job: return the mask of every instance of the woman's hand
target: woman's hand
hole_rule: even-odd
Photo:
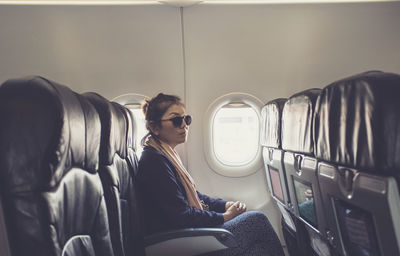
[[[224,222],[228,221],[241,214],[247,210],[247,208],[245,204],[238,201],[236,202],[232,202],[230,201],[226,203],[226,207],[227,209],[225,213],[223,214],[224,220]]]
[[[245,204],[241,202],[237,201],[235,202],[231,201],[227,201],[225,205],[225,210],[227,211],[230,207],[236,203],[239,203],[239,208],[245,211],[242,212],[246,211],[246,207],[247,208]]]
[[[229,208],[230,207],[236,202],[231,201],[227,201],[225,205],[225,210],[226,212]]]

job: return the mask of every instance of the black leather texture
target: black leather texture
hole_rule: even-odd
[[[281,123],[282,113],[283,107],[287,99],[283,98],[279,98],[271,101],[264,105],[261,111],[261,115],[263,121],[261,129],[261,145],[263,146],[275,148],[281,148]]]
[[[135,150],[133,114],[130,110],[117,103],[113,102],[111,103],[123,113],[127,124],[127,134],[126,138],[127,156],[124,162],[128,165],[124,168],[118,168],[121,182],[120,190],[121,206],[121,215],[124,246],[126,255],[136,255],[140,256],[145,254],[144,251],[143,232],[142,219],[140,213],[140,209],[139,199],[136,190],[137,186],[135,176],[138,170],[138,161]]]
[[[282,143],[282,149],[289,151],[302,153],[313,156],[314,154],[313,131],[313,123],[315,104],[318,97],[322,89],[308,89],[291,96],[285,103],[282,113],[282,125],[281,129]]]
[[[100,159],[99,161],[101,165],[109,165],[113,163],[113,159],[116,153],[123,158],[126,158],[126,124],[117,117],[121,117],[122,113],[112,106],[111,102],[110,102],[99,94],[93,92],[83,93],[82,95],[87,98],[90,102],[96,109],[100,117],[101,123],[101,134],[100,155]]]
[[[400,75],[375,71],[371,71],[349,77],[333,83],[324,88],[321,93],[316,105],[315,126],[315,149],[317,158],[330,162],[371,172],[392,173],[400,170],[400,99]]]
[[[40,77],[30,77],[28,78],[8,80],[0,88],[0,119],[2,123],[0,127],[0,190],[4,203],[4,208],[11,248],[13,256],[32,255],[113,255],[109,234],[105,204],[100,178],[97,173],[100,132],[100,122],[96,112],[89,108],[86,112],[82,111],[82,104],[87,104],[68,88]]]
[[[100,153],[100,162],[99,173],[103,184],[109,219],[111,237],[115,255],[144,255],[143,244],[138,243],[142,237],[139,220],[138,208],[133,181],[133,176],[137,168],[137,160],[134,149],[133,141],[133,124],[129,122],[132,116],[128,115],[129,110],[117,103],[109,101],[96,93],[85,93],[84,96],[94,105],[98,112],[100,117],[102,127]]]
[[[123,172],[123,169],[127,169],[125,162],[122,158],[126,156],[126,141],[124,140],[126,133],[126,122],[124,122],[124,118],[118,109],[117,109],[105,98],[95,93],[86,93],[82,95],[87,98],[96,109],[99,115],[101,122],[100,162],[99,171],[100,176],[104,190],[104,194],[107,205],[108,218],[110,227],[110,232],[114,254],[117,256],[121,256],[125,255],[123,245],[123,238],[121,218],[121,209],[120,200],[121,182],[125,182],[121,178],[118,172]]]

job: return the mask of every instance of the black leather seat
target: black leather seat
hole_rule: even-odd
[[[287,185],[286,176],[283,163],[283,153],[281,141],[281,122],[283,107],[287,99],[280,98],[271,101],[264,105],[261,111],[263,125],[261,131],[261,145],[263,148],[263,156],[270,193],[280,206],[281,205],[288,209],[290,204],[290,200]]]
[[[12,256],[33,255],[44,255],[48,256],[75,255],[102,255],[107,256],[114,255],[112,250],[103,191],[97,171],[100,136],[100,124],[97,113],[84,98],[80,97],[66,87],[39,77],[7,80],[0,89],[0,186]]]
[[[126,255],[144,255],[143,229],[140,214],[138,199],[135,189],[136,185],[135,178],[138,168],[138,162],[134,145],[135,145],[135,134],[133,120],[133,115],[129,109],[113,101],[112,105],[122,113],[125,118],[127,126],[125,139],[126,147],[126,154],[127,152],[126,159],[128,171],[125,172],[125,176],[129,176],[129,182],[122,186],[124,191],[121,192],[126,196],[125,203],[121,205],[121,211],[126,213],[122,215],[123,241]]]
[[[269,187],[271,194],[277,202],[283,217],[282,220],[282,231],[284,236],[288,251],[290,255],[303,256],[308,256],[316,254],[311,247],[310,237],[315,234],[307,228],[308,223],[303,223],[299,213],[297,196],[293,189],[294,183],[293,175],[297,175],[297,171],[301,170],[302,178],[307,181],[311,176],[311,182],[315,182],[313,186],[320,190],[316,181],[317,175],[316,171],[317,169],[316,161],[313,157],[313,141],[312,122],[315,102],[319,93],[319,89],[312,89],[295,94],[288,99],[278,99],[268,102],[262,109],[263,128],[262,130],[261,143],[263,147],[263,154]]]
[[[327,227],[326,231],[332,245],[341,255],[400,255],[400,201],[398,185],[398,181],[400,170],[400,117],[399,113],[400,105],[400,75],[375,71],[360,74],[337,81],[326,87],[322,91],[316,105],[315,126],[315,152],[318,159],[322,160],[318,165],[318,178],[325,208],[327,212]]]
[[[275,199],[282,215],[282,231],[286,244],[287,249],[290,255],[304,255],[300,239],[302,233],[299,229],[298,221],[293,213],[289,211],[291,204],[290,196],[286,179],[286,173],[283,161],[284,152],[282,149],[282,142],[281,129],[283,108],[287,99],[283,98],[272,100],[265,104],[262,109],[261,112],[262,121],[260,141],[262,147],[263,157],[269,191],[271,196]]]
[[[101,133],[100,160],[99,173],[102,181],[106,199],[112,240],[115,255],[132,255],[133,251],[131,237],[133,233],[140,233],[140,230],[135,230],[131,223],[136,220],[131,216],[132,205],[135,201],[133,189],[132,170],[128,167],[127,152],[127,147],[128,125],[124,111],[121,106],[119,107],[115,104],[113,104],[103,97],[95,93],[86,93],[82,95],[87,98],[94,106],[99,114],[102,126]]]
[[[309,244],[318,255],[330,255],[330,249],[326,241],[325,230],[326,225],[324,207],[318,181],[317,168],[317,160],[314,153],[314,135],[313,128],[315,104],[322,89],[309,89],[292,95],[285,103],[282,114],[282,148],[284,151],[284,164],[291,202],[290,207],[290,211],[299,219],[304,222],[310,240]],[[301,241],[305,244],[307,242]]]
[[[318,229],[323,223],[323,212],[318,183],[317,178],[317,161],[314,156],[313,129],[313,122],[315,102],[321,90],[319,89],[310,89],[295,94],[288,99],[283,107],[282,120],[282,148],[284,151],[284,164],[290,197],[291,198],[290,211],[294,213],[299,218],[319,232]],[[305,203],[306,199],[309,204],[307,204],[306,211],[302,211],[300,204]],[[304,194],[308,189],[309,195]]]

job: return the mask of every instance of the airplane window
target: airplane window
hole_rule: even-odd
[[[220,108],[216,113],[213,124],[213,143],[215,154],[218,160],[227,165],[232,166],[245,165],[255,158],[258,150],[259,130],[259,120],[256,111],[249,105],[242,103],[230,103]]]
[[[250,94],[240,93],[230,93],[217,98],[208,108],[205,114],[204,131],[204,151],[207,162],[214,171],[222,175],[232,177],[239,177],[249,175],[256,172],[262,168],[261,149],[259,140],[260,126],[260,110],[263,104],[260,100]]]

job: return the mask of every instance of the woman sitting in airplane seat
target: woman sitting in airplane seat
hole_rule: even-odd
[[[183,165],[179,156],[175,149],[177,145],[185,142],[188,134],[188,128],[192,120],[191,116],[186,114],[184,105],[179,97],[160,93],[155,97],[145,102],[142,107],[145,116],[148,133],[142,140],[144,150],[140,159],[137,177],[139,192],[142,197],[143,213],[146,234],[152,234],[158,232],[183,228],[215,227],[224,228],[233,233],[238,244],[238,247],[212,253],[208,255],[260,255],[283,256],[284,254],[278,238],[265,214],[255,211],[246,212],[246,206],[242,203],[215,199],[202,194],[196,190],[194,181]]]

